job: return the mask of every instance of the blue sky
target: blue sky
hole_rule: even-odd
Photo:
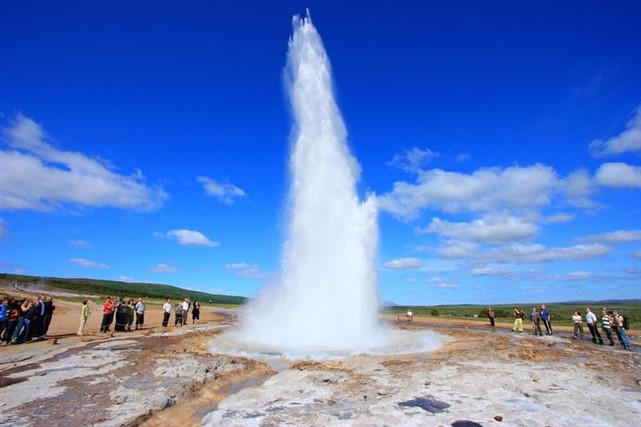
[[[378,286],[381,300],[416,305],[467,303],[543,302],[611,298],[641,298],[641,3],[633,1],[373,1],[365,2],[235,1],[0,1],[0,272],[59,277],[83,277],[169,284],[215,293],[250,296],[279,275],[291,120],[282,77],[293,15],[309,10],[332,63],[336,96],[349,133],[348,144],[363,168],[358,193],[376,192],[379,202]]]

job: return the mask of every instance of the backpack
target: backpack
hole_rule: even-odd
[[[629,321],[627,317],[623,315],[621,315],[622,319],[623,319],[622,323],[622,327],[627,330],[629,329]]]

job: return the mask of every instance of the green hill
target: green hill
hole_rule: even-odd
[[[81,295],[120,296],[136,298],[141,297],[148,299],[182,299],[187,296],[193,301],[209,302],[213,304],[240,305],[246,302],[246,297],[213,294],[185,289],[169,285],[146,283],[135,283],[116,281],[79,278],[69,278],[41,277],[0,273],[0,282],[12,285],[15,281],[22,287],[45,287],[49,289],[57,289],[72,292]]]

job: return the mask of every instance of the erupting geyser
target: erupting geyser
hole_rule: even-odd
[[[380,324],[375,265],[378,235],[376,202],[373,194],[362,202],[355,191],[361,168],[346,144],[347,132],[333,94],[331,67],[320,37],[308,14],[307,18],[293,17],[294,34],[290,40],[285,78],[294,118],[290,159],[290,184],[288,204],[287,235],[282,254],[282,276],[277,284],[267,289],[248,306],[240,329],[225,334],[214,344],[217,350],[234,348],[254,353],[299,354],[336,353],[346,354],[377,351],[391,345],[390,338],[399,339],[399,331],[392,332]]]

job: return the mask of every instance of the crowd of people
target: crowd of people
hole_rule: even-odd
[[[174,326],[182,326],[187,324],[190,310],[192,315],[192,324],[200,323],[200,312],[201,304],[196,300],[192,306],[190,298],[186,297],[182,301],[178,301],[172,306],[171,299],[167,298],[166,302],[163,305],[163,313],[162,326],[167,328],[171,315],[172,307],[174,312]]]
[[[628,328],[628,322],[625,316],[617,310],[609,310],[605,307],[602,308],[602,315],[599,320],[588,306],[585,310],[585,323],[586,323],[593,342],[603,345],[604,341],[599,331],[599,329],[603,332],[608,341],[610,346],[615,346],[615,336],[623,350],[631,350],[632,346],[626,331]],[[553,335],[554,333],[552,326],[552,316],[549,309],[545,304],[541,304],[540,308],[534,307],[529,315],[534,335],[542,336],[544,327],[546,335]],[[573,338],[583,340],[585,335],[583,326],[584,319],[579,310],[575,310],[572,316],[573,330]],[[515,319],[512,331],[517,332],[523,332],[523,322],[526,317],[525,312],[514,306],[513,313]],[[490,307],[487,312],[491,328],[495,327],[495,311]]]
[[[0,337],[1,345],[16,344],[44,339],[48,331],[55,308],[52,298],[46,296],[42,294],[33,299],[25,298],[21,300],[7,296],[3,297],[0,301]]]

